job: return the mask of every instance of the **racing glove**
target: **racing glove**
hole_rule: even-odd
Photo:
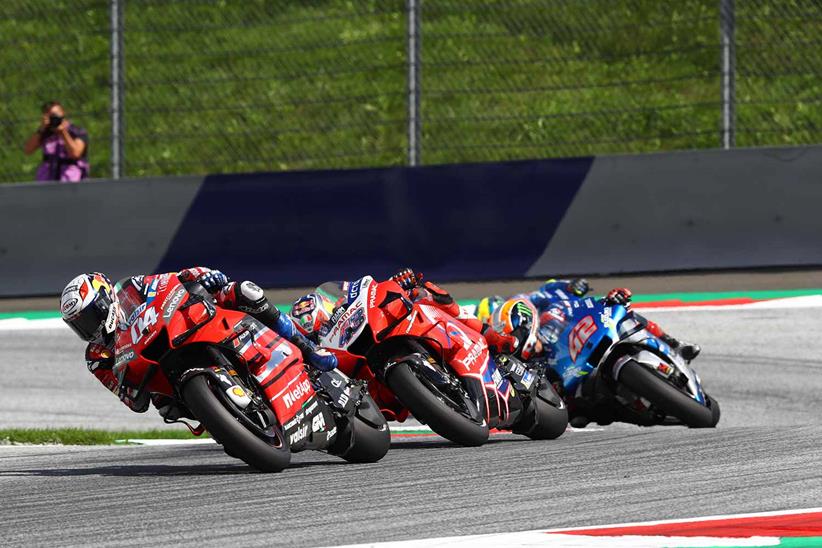
[[[605,298],[606,303],[624,305],[627,309],[630,305],[632,296],[632,292],[626,288],[614,288],[609,292]]]
[[[209,293],[216,293],[228,284],[229,280],[227,276],[218,270],[212,270],[205,273],[198,277],[196,281],[202,285]]]
[[[418,284],[418,280],[417,276],[411,268],[406,268],[391,276],[390,280],[396,282],[403,290],[410,291],[414,289]]]
[[[160,414],[165,420],[170,422],[179,420],[181,418],[191,418],[188,410],[180,406],[176,399],[162,394],[153,394],[151,397],[151,401]]]
[[[578,279],[571,280],[568,284],[567,289],[576,296],[581,297],[588,293],[590,288],[589,284],[587,280],[583,278],[576,278]]]
[[[489,347],[494,353],[513,354],[517,349],[519,345],[519,342],[517,338],[511,335],[504,335],[499,333],[489,326],[486,323],[482,329],[482,334],[485,338]]]
[[[121,381],[118,390],[118,396],[121,401],[133,411],[138,413],[142,413],[146,412],[149,406],[149,392],[145,389],[139,394],[137,389],[128,387],[125,382]]]

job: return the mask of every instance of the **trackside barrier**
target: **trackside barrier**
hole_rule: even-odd
[[[348,279],[368,273],[383,277],[408,264],[441,281],[496,279],[581,273],[613,273],[822,264],[822,219],[817,210],[822,201],[822,147],[745,149],[405,168],[241,174],[92,182],[80,184],[0,185],[0,296],[57,294],[68,279],[82,271],[99,270],[118,278],[132,273],[176,270],[191,265],[217,266],[236,279],[250,279],[269,287],[310,285],[330,279]]]

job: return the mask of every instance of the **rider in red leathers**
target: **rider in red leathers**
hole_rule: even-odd
[[[115,287],[103,273],[81,274],[67,284],[61,296],[61,312],[63,320],[88,344],[85,355],[88,369],[107,388],[117,395],[131,410],[142,413],[148,409],[149,397],[147,392],[138,395],[136,388],[121,382],[113,370],[115,362],[115,336],[117,328],[126,328],[134,318],[123,318],[117,295],[126,288],[138,291],[147,299],[152,298],[157,286],[175,274],[181,282],[199,282],[214,298],[218,307],[246,312],[294,344],[303,352],[306,362],[319,370],[330,370],[337,366],[336,357],[318,347],[299,332],[289,318],[268,302],[262,290],[252,282],[231,282],[222,272],[202,267],[194,267],[175,273],[134,276],[123,280]],[[164,419],[172,421],[186,415],[186,410],[180,409],[172,398],[155,394],[151,399]]]
[[[406,267],[390,278],[403,289],[410,300],[437,307],[457,319],[466,326],[484,335],[490,349],[496,353],[510,353],[515,352],[518,342],[515,337],[498,333],[472,315],[463,313],[459,306],[449,293],[430,281],[424,281],[422,275]],[[304,296],[293,303],[290,313],[299,329],[316,342],[328,327],[329,320],[334,309],[342,304],[343,299],[331,304],[320,293],[316,292]],[[347,291],[347,282],[335,282],[340,289]],[[329,306],[323,306],[324,300]]]

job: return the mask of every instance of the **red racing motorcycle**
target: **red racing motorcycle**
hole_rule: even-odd
[[[325,284],[319,289],[344,303],[335,310],[320,338],[320,344],[337,354],[341,369],[350,377],[367,381],[370,393],[387,419],[403,421],[411,414],[444,437],[462,445],[477,446],[488,440],[489,428],[505,429],[537,439],[554,439],[565,431],[568,421],[565,404],[540,372],[512,356],[491,356],[484,337],[437,307],[409,300],[405,292],[393,281],[376,282],[372,277],[366,276],[349,284],[346,295],[334,284]]]
[[[252,317],[242,312],[216,307],[211,296],[197,283],[181,283],[175,274],[159,276],[142,292],[128,278],[117,284],[116,289],[126,323],[117,332],[114,374],[128,386],[173,397],[198,420],[227,453],[262,471],[277,472],[288,466],[291,453],[308,449],[325,450],[351,462],[376,462],[387,453],[390,443],[390,433],[384,417],[362,383],[353,382],[340,371],[317,372],[305,366],[299,349]]]

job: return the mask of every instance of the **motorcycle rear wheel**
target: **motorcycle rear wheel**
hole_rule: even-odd
[[[686,425],[693,428],[707,428],[715,426],[714,414],[711,408],[701,404],[634,360],[630,360],[623,365],[619,372],[618,381],[623,384],[637,395],[646,399],[669,415],[676,417]],[[718,407],[716,420],[718,421]]]
[[[486,421],[476,422],[470,419],[447,404],[423,384],[407,363],[402,362],[395,365],[388,373],[386,381],[388,385],[405,407],[407,407],[416,418],[430,426],[436,433],[456,443],[466,446],[478,446],[483,444],[489,439],[489,427]]]
[[[213,391],[206,374],[198,374],[184,384],[181,391],[185,403],[212,436],[219,440],[230,454],[263,472],[280,472],[289,465],[291,456],[290,450],[279,427],[275,426],[272,433],[275,441],[274,446],[257,436],[241,424]]]

